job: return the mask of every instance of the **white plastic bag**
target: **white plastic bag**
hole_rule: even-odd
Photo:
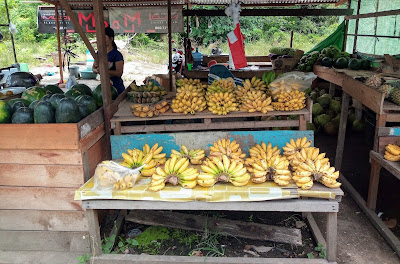
[[[94,185],[93,190],[98,191],[103,191],[115,189],[116,190],[124,190],[132,187],[139,181],[140,177],[140,171],[144,165],[140,167],[133,169],[123,166],[113,161],[103,161],[102,163],[98,164],[95,171],[94,180]]]
[[[273,94],[279,91],[284,91],[289,92],[294,90],[298,90],[303,93],[306,89],[311,87],[312,83],[317,77],[318,76],[311,72],[305,72],[293,71],[280,75],[280,77],[276,79],[272,82],[270,83],[269,87],[272,93]],[[274,93],[274,90],[279,90],[277,91]]]
[[[72,88],[76,83],[77,85],[77,82],[74,75],[72,74],[70,74],[66,84],[66,89],[68,90]]]

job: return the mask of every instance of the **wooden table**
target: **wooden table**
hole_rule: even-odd
[[[273,264],[298,263],[335,263],[337,252],[337,215],[339,208],[339,203],[343,194],[342,189],[335,189],[336,199],[329,200],[319,199],[296,199],[258,202],[221,202],[213,203],[196,201],[190,202],[172,202],[150,201],[105,200],[87,200],[82,202],[83,206],[86,210],[88,221],[90,240],[92,243],[92,252],[96,263],[135,263],[202,263],[269,263]],[[327,259],[310,259],[256,258],[230,258],[173,256],[116,254],[102,254],[100,230],[97,210],[105,210],[103,209],[140,210],[206,210],[253,211],[301,212],[307,218],[310,228],[318,243],[326,244],[327,254]],[[327,222],[326,235],[326,240],[325,240],[312,215],[313,212],[325,213]],[[316,185],[315,188],[327,188],[320,185]]]
[[[272,69],[272,65],[269,67],[265,65],[266,66],[262,66],[255,70],[230,70],[230,71],[236,78],[245,79],[250,79],[255,76],[259,78],[261,78],[265,71],[271,71]],[[189,71],[185,68],[184,74],[185,78],[202,79],[208,79],[209,69],[201,70],[193,70]]]
[[[273,111],[266,114],[259,112],[252,113],[244,112],[231,112],[226,115],[217,115],[213,114],[208,110],[191,115],[192,114],[185,115],[181,113],[174,113],[171,109],[157,117],[149,118],[145,118],[135,117],[132,113],[130,109],[131,102],[127,100],[121,104],[119,109],[111,119],[111,124],[115,135],[130,133],[160,132],[177,131],[192,131],[199,130],[203,131],[207,130],[240,129],[271,128],[269,127],[297,127],[301,130],[306,130],[306,121],[311,120],[311,115],[312,101],[308,99],[306,108],[296,111]],[[299,120],[271,120],[263,121],[245,120],[246,118],[263,117],[270,117],[279,116],[286,117],[293,115],[299,115]],[[172,121],[182,120],[179,124],[173,124]],[[188,123],[197,119],[200,123]],[[232,121],[232,118],[239,119],[236,121]],[[182,121],[187,120],[188,122]]]

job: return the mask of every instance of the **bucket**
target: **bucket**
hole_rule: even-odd
[[[69,73],[70,75],[74,75],[76,77],[74,78],[79,78],[79,66],[70,66],[69,69]]]
[[[20,63],[20,71],[25,72],[29,72],[29,68],[27,63]]]

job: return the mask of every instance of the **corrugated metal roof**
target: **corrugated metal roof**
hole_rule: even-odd
[[[340,1],[341,0],[240,0],[241,3],[245,5],[255,5],[284,4],[294,4],[292,5],[301,4],[311,4],[332,3],[336,3]],[[190,0],[191,4],[208,5],[227,4],[231,4],[231,0]]]

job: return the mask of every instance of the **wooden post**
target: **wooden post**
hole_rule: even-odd
[[[356,21],[355,29],[355,33],[353,45],[353,55],[356,52],[357,48],[357,36],[358,32],[359,18],[357,18]],[[358,16],[360,12],[361,0],[358,0],[357,13]]]
[[[327,213],[327,230],[326,234],[327,248],[327,260],[330,262],[336,262],[337,248],[337,212],[331,212]]]
[[[370,177],[368,194],[367,201],[367,205],[368,209],[375,210],[376,208],[376,204],[378,192],[380,173],[381,169],[381,165],[372,157],[371,158],[371,170]]]
[[[345,19],[345,27],[344,36],[343,47],[342,51],[346,51],[347,40],[348,32],[348,28],[349,20],[347,19]],[[347,8],[350,9],[351,7],[351,0],[348,0]]]
[[[87,222],[88,220],[89,236],[90,244],[93,256],[98,256],[102,254],[102,248],[101,243],[100,230],[98,216],[97,210],[87,209],[86,212]]]
[[[348,110],[350,96],[347,93],[343,91],[342,104],[341,114],[339,130],[336,153],[335,158],[335,166],[336,170],[340,170],[342,163],[343,154],[345,137],[347,124]]]
[[[103,100],[103,105],[105,121],[105,133],[106,143],[110,152],[111,152],[110,137],[111,131],[111,127],[110,120],[112,116],[109,107],[111,103],[110,75],[109,73],[108,62],[107,50],[105,40],[105,28],[104,21],[103,4],[103,0],[93,0],[93,8],[95,20],[96,38],[97,42],[98,54],[97,59],[99,67],[99,71],[101,83],[102,96]]]
[[[293,40],[294,32],[292,29],[290,39],[290,48],[294,47],[293,46]]]
[[[386,125],[387,115],[385,114],[376,114],[376,124],[374,136],[374,141],[373,150],[377,152],[379,151],[378,148],[378,143],[379,139],[378,135],[378,131],[380,127],[385,127]]]
[[[13,35],[10,31],[10,35],[12,43],[14,57],[15,63],[18,63],[16,55],[15,46]],[[5,4],[6,13],[7,15],[8,25],[9,27],[11,22],[10,19],[8,7],[7,0],[4,0]]]
[[[60,77],[60,82],[63,83],[63,61],[61,51],[60,31],[59,17],[58,12],[58,4],[55,4],[54,7],[55,7],[56,25],[57,38],[58,50],[59,63]]]
[[[171,0],[168,0],[168,29],[169,53],[169,85],[171,92],[172,90],[173,84],[172,75],[173,77],[172,68],[172,30],[171,11]]]

